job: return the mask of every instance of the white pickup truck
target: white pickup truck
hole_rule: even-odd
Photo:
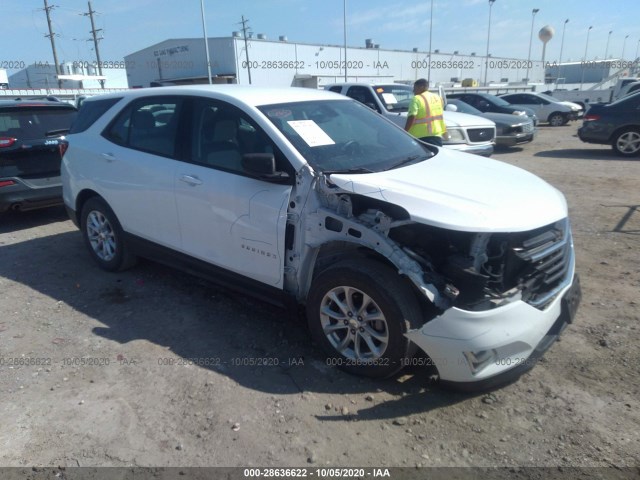
[[[406,122],[408,106],[411,99],[414,95],[411,86],[400,84],[337,83],[325,86],[325,89],[348,96],[363,103],[403,128]],[[494,122],[478,116],[449,111],[444,111],[444,118],[449,138],[443,140],[443,146],[448,148],[489,157],[493,152],[496,135],[496,126]]]
[[[627,77],[619,80],[613,88],[604,89],[582,90],[557,90],[544,92],[559,100],[573,102],[583,107],[585,111],[587,106],[592,103],[610,103],[629,94],[640,90],[640,78],[634,77]]]

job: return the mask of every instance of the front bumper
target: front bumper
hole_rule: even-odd
[[[0,182],[10,181],[15,182],[11,185],[0,187],[0,213],[10,209],[28,210],[58,205],[62,204],[62,187],[59,176],[34,179],[24,179],[16,177],[6,177],[0,178]]]
[[[519,133],[511,135],[497,136],[495,140],[497,146],[514,146],[520,144],[531,142],[535,137],[535,132],[529,132],[527,133]]]
[[[520,300],[491,310],[478,312],[462,310],[454,307],[425,324],[422,328],[410,331],[406,335],[410,340],[427,353],[437,368],[442,383],[463,390],[481,390],[498,386],[517,379],[520,375],[534,366],[538,358],[553,344],[567,324],[571,323],[581,298],[580,281],[577,276],[542,311]],[[488,352],[495,352],[487,361],[474,371],[470,358],[471,353]]]
[[[494,150],[493,144],[481,144],[477,145],[469,144],[450,144],[444,143],[443,146],[445,148],[451,149],[473,154],[489,157],[493,154]]]

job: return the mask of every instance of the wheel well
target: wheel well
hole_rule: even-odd
[[[99,193],[89,189],[87,189],[80,192],[76,199],[75,212],[76,220],[80,226],[80,215],[85,203],[91,198],[96,197],[100,197]]]
[[[614,141],[618,135],[625,131],[633,131],[640,132],[640,128],[639,128],[635,126],[626,125],[628,126],[623,126],[616,129],[611,135],[609,139],[610,143]]]
[[[314,278],[322,272],[342,261],[358,258],[370,260],[374,261],[388,267],[397,273],[399,269],[390,260],[374,250],[352,242],[335,241],[324,244],[318,250],[312,272],[310,276],[306,291],[307,294]],[[429,303],[413,282],[403,275],[398,275],[399,281],[404,283],[410,288],[417,300],[423,312],[424,318],[433,318],[435,306]],[[304,302],[306,304],[306,293]]]

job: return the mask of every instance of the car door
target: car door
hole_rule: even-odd
[[[114,211],[125,231],[140,237],[168,247],[177,248],[180,244],[180,235],[174,195],[174,181],[177,158],[180,154],[178,127],[184,101],[180,97],[165,96],[142,97],[127,105],[107,127],[99,139],[98,154],[94,164],[94,178],[101,194]],[[159,111],[165,115],[160,119],[154,115]]]
[[[218,100],[192,97],[190,107],[190,147],[186,158],[175,172],[175,195],[182,239],[181,248],[184,253],[214,265],[275,287],[282,288],[287,212],[292,185],[271,182],[252,177],[242,167],[241,160],[244,153],[270,153],[275,155],[277,163],[284,169],[292,169],[263,130],[237,107]]]
[[[526,107],[534,111],[535,113],[541,120],[546,121],[546,115],[542,112],[541,105],[537,100],[539,99],[533,95],[527,94],[514,94],[504,96],[503,98],[513,105]]]

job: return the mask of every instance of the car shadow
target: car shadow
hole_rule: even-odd
[[[0,214],[0,234],[5,233],[14,232],[39,226],[54,223],[70,220],[63,206],[55,206],[36,210],[22,211],[8,211]]]
[[[113,343],[108,345],[112,364],[122,359],[123,345],[140,339],[162,347],[153,357],[133,359],[141,366],[150,365],[153,369],[167,358],[192,362],[200,368],[212,370],[250,389],[275,394],[325,393],[344,394],[365,394],[378,391],[388,393],[393,399],[382,402],[378,399],[359,412],[359,419],[383,419],[424,412],[458,403],[474,395],[441,390],[432,380],[435,372],[426,368],[414,368],[393,378],[378,380],[356,377],[328,365],[320,351],[312,344],[306,325],[287,311],[219,287],[200,279],[152,262],[142,261],[128,272],[105,273],[93,263],[78,232],[67,232],[8,245],[0,245],[0,258],[9,259],[0,263],[0,276],[13,282],[18,282],[101,323],[89,332]],[[80,351],[73,353],[78,356],[96,355],[96,351]],[[331,411],[319,418],[331,420]],[[84,340],[77,340],[76,345],[84,345]]]
[[[522,147],[518,146],[513,146],[495,145],[494,148],[494,154],[516,153],[520,153],[524,150]]]
[[[603,147],[601,148],[569,149],[558,149],[541,151],[534,154],[535,157],[569,159],[589,160],[630,161],[637,161],[640,157],[624,157],[616,155],[611,149],[610,147]]]

